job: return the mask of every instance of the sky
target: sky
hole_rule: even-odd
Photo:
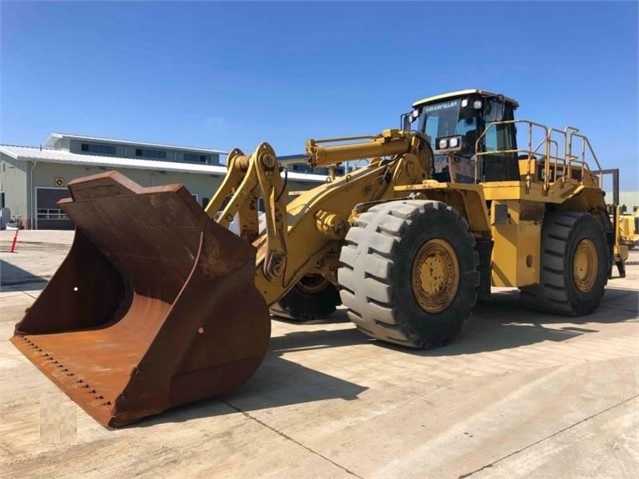
[[[414,100],[449,91],[478,87],[518,99],[517,117],[557,127],[574,126],[589,137],[603,168],[621,168],[621,190],[639,190],[638,5],[636,1],[539,2],[511,1],[483,2],[130,2],[0,2],[0,144],[39,146],[53,131],[138,141],[227,150],[238,147],[248,153],[267,140],[279,155],[302,153],[306,139],[375,134],[399,126],[400,114],[409,111]]]

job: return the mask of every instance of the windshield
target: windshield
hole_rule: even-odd
[[[422,109],[420,117],[419,131],[426,134],[433,150],[437,150],[436,139],[456,135],[462,135],[463,150],[469,151],[474,149],[474,140],[476,140],[477,124],[477,117],[478,113],[469,104],[461,108],[461,99],[454,99],[426,105]],[[474,133],[473,137],[469,138],[469,132]],[[468,144],[465,143],[468,138]]]
[[[441,137],[455,135],[460,107],[460,100],[452,100],[423,106],[420,118],[419,130],[427,136],[433,149],[435,149],[435,139]]]

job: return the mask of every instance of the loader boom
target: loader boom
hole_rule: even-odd
[[[204,210],[213,219],[218,211],[222,210],[217,222],[226,228],[237,214],[240,236],[253,243],[257,249],[256,286],[270,306],[285,294],[304,276],[312,272],[320,272],[335,281],[339,243],[345,236],[349,226],[348,221],[355,204],[393,197],[395,186],[417,183],[426,178],[432,163],[432,152],[425,138],[420,134],[395,130],[386,130],[380,136],[339,138],[325,140],[309,140],[306,145],[309,162],[313,167],[331,165],[345,161],[374,158],[367,166],[356,170],[347,176],[330,179],[325,183],[298,196],[287,205],[287,191],[286,176],[282,177],[282,169],[272,148],[266,143],[260,144],[253,154],[246,156],[239,150],[233,150],[229,156],[227,177]],[[258,230],[257,200],[262,197],[266,212],[266,231],[260,235]],[[345,141],[351,143],[329,146],[325,144]],[[228,197],[226,207],[221,208]]]

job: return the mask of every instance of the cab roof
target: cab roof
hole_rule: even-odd
[[[466,90],[462,90],[436,95],[419,100],[413,103],[413,109],[423,105],[443,100],[450,99],[472,94],[477,94],[486,97],[492,97],[499,96],[499,94],[490,92],[485,90],[475,89],[470,89]],[[502,95],[505,101],[515,108],[519,106],[518,102],[513,99]]]

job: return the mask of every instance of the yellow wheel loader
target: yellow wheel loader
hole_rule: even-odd
[[[59,205],[77,225],[75,239],[67,258],[17,327],[12,342],[51,379],[101,424],[119,427],[190,401],[231,393],[257,370],[268,348],[271,316],[269,311],[302,320],[330,313],[341,302],[358,329],[370,337],[412,348],[434,348],[445,344],[463,329],[478,298],[489,300],[492,286],[518,287],[525,303],[553,314],[584,315],[597,309],[614,264],[623,265],[617,230],[608,215],[599,180],[589,165],[601,169],[587,138],[573,128],[558,130],[530,121],[514,119],[515,100],[482,90],[466,90],[419,100],[403,118],[401,128],[372,136],[307,141],[305,154],[295,158],[278,158],[271,146],[263,142],[250,156],[237,149],[229,153],[227,176],[204,211],[182,186],[141,187],[115,171],[73,180],[69,185],[70,196]],[[302,160],[313,166],[329,166],[331,173],[324,184],[308,191],[288,194],[286,162]],[[343,175],[336,175],[336,165],[359,160],[364,164]],[[264,228],[258,220],[258,200],[265,205]],[[526,146],[517,146],[517,129],[529,138]],[[235,219],[238,235],[226,229]]]
[[[639,208],[636,208],[632,214],[621,214],[619,218],[620,239],[620,243],[628,247],[628,249],[632,249],[636,247],[639,242]]]

